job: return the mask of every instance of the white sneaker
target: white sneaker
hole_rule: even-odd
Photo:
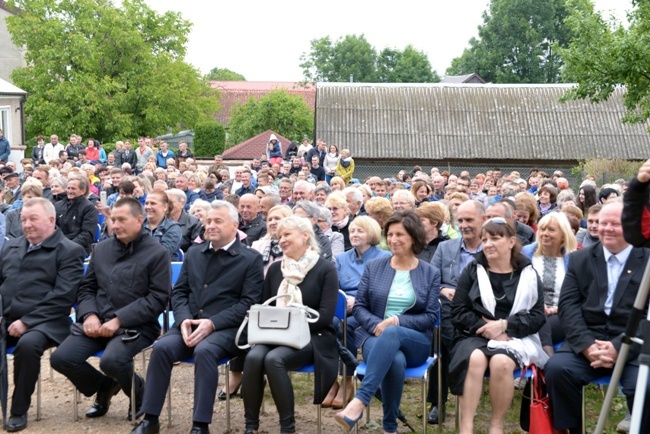
[[[628,412],[626,416],[622,421],[618,423],[617,428],[616,428],[618,433],[629,433],[631,425],[631,414]]]

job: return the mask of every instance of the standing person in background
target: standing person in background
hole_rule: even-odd
[[[40,164],[45,164],[44,155],[44,147],[45,145],[43,136],[37,136],[37,146],[33,148],[32,155],[32,160],[35,166],[37,166]]]
[[[297,156],[302,159],[303,159],[305,155],[309,153],[309,152],[313,147],[309,142],[309,140],[305,137],[302,142],[301,144],[298,148]]]
[[[61,151],[65,151],[63,145],[59,143],[58,135],[51,135],[50,139],[51,142],[45,145],[43,152],[43,159],[46,164],[49,164],[49,161],[59,159],[60,153]]]
[[[129,139],[124,142],[124,149],[121,160],[122,164],[128,163],[134,171],[137,164],[137,156],[135,152],[132,148],[132,145]]]
[[[283,159],[282,150],[282,146],[275,134],[271,134],[268,142],[266,148],[266,156],[268,161],[272,164],[282,164]]]
[[[337,146],[333,144],[329,146],[329,152],[325,155],[323,163],[323,167],[325,171],[325,180],[329,185],[331,180],[336,175],[336,171],[340,158]]]
[[[136,168],[136,174],[141,173],[148,162],[149,158],[153,156],[153,150],[147,145],[150,144],[150,139],[146,139],[141,136],[138,140],[138,144],[139,146],[135,153],[137,157]]]
[[[156,162],[157,166],[166,169],[167,167],[167,159],[173,158],[173,152],[168,149],[168,144],[164,141],[160,143],[160,148],[156,155]]]
[[[191,150],[188,149],[188,145],[185,141],[181,141],[178,145],[178,150],[176,154],[176,167],[180,167],[179,165],[180,163],[185,161],[189,158],[194,158],[194,155]]]
[[[0,129],[0,161],[2,161],[6,164],[9,160],[9,157],[11,150],[10,144],[7,138],[5,137],[2,129]]]
[[[96,147],[96,143],[94,139],[93,138],[89,138],[87,142],[86,155],[87,160],[91,163],[95,163],[99,162],[100,157],[98,148]]]
[[[77,134],[72,134],[70,138],[70,142],[65,148],[66,153],[71,160],[76,162],[79,158],[79,152],[85,149],[81,142],[81,136],[75,135]],[[58,157],[53,157],[56,158]],[[48,161],[50,160],[45,160]]]
[[[349,149],[343,149],[341,152],[341,157],[339,160],[336,171],[336,175],[340,177],[344,180],[345,185],[348,185],[352,178],[354,173],[354,167],[355,169],[354,161],[351,156]]]

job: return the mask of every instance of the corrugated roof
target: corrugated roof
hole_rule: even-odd
[[[462,83],[485,83],[485,80],[476,73],[471,73],[471,74],[455,76],[444,76],[440,81],[440,83],[453,83],[457,84]]]
[[[317,83],[316,136],[344,148],[350,148],[355,158],[386,160],[418,158],[436,160],[500,159],[507,160],[579,160],[589,158],[647,159],[650,148],[650,136],[647,131],[648,123],[633,125],[620,123],[626,112],[622,102],[623,89],[617,89],[609,100],[598,104],[583,100],[560,103],[559,98],[573,85],[417,84]]]
[[[211,87],[220,91],[221,95],[220,102],[221,106],[221,110],[215,114],[215,119],[224,125],[227,125],[232,109],[237,105],[244,105],[251,97],[257,100],[264,96],[273,90],[280,89],[286,90],[290,95],[301,95],[309,108],[313,110],[315,106],[316,89],[313,85],[291,82],[266,82],[244,81],[210,81]]]
[[[225,160],[250,160],[254,158],[259,158],[261,155],[266,153],[266,146],[269,140],[271,134],[275,134],[278,140],[282,145],[283,155],[291,141],[283,136],[271,130],[266,130],[266,131],[224,151],[222,155]]]

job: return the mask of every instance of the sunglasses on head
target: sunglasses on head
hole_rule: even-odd
[[[507,222],[504,218],[500,217],[496,217],[488,220],[483,224],[483,227],[489,223],[493,223],[505,225]]]

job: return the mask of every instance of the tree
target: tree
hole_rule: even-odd
[[[417,50],[411,45],[407,45],[403,51],[389,48],[382,50],[378,57],[377,63],[378,81],[385,83],[428,83],[439,82],[440,78],[436,72],[432,69],[430,62],[426,54]]]
[[[568,26],[575,35],[568,47],[558,50],[564,62],[564,77],[566,81],[578,83],[577,87],[573,89],[567,94],[567,98],[590,98],[592,102],[600,102],[608,99],[617,87],[621,86],[625,87],[624,103],[628,114],[623,118],[623,122],[645,122],[650,116],[650,3],[642,1],[633,1],[634,8],[628,15],[629,25],[626,27],[614,21],[605,21],[599,14],[595,13],[591,2],[584,0],[573,0],[571,13],[566,22]]]
[[[245,77],[242,75],[226,68],[220,68],[216,67],[212,69],[205,77],[206,80],[217,81],[246,81]]]
[[[570,39],[570,33],[563,23],[568,13],[565,0],[491,0],[489,8],[483,15],[483,23],[478,29],[478,38],[471,38],[469,42],[470,47],[464,50],[462,55],[452,60],[451,66],[445,71],[449,75],[462,75],[476,73],[489,82],[500,83],[554,83],[561,82],[561,72],[562,62],[554,47],[566,47]]]
[[[392,48],[386,48],[378,55],[376,49],[372,47],[363,34],[359,36],[353,35],[347,35],[333,43],[329,36],[311,40],[311,52],[302,54],[300,59],[306,81],[347,82],[351,79],[355,82],[395,82],[399,83],[420,82],[439,82],[439,76],[433,70],[426,54],[409,45],[402,51]]]
[[[236,144],[241,142],[270,129],[286,137],[297,141],[304,137],[312,135],[314,126],[314,112],[308,108],[303,98],[296,95],[291,95],[285,90],[274,90],[258,100],[251,98],[244,104],[233,109],[229,124],[229,144]]]
[[[226,133],[223,125],[215,121],[209,121],[197,124],[194,129],[194,154],[198,157],[214,157],[215,155],[223,153],[225,146]]]
[[[143,0],[123,0],[121,8],[115,7],[110,0],[14,0],[11,4],[19,9],[20,13],[6,19],[15,44],[24,47],[27,66],[13,71],[12,77],[16,85],[28,91],[29,95],[25,106],[28,136],[56,133],[62,135],[77,133],[98,138],[103,142],[119,138],[152,135],[181,127],[190,128],[199,121],[210,118],[219,106],[216,94],[201,77],[198,71],[184,61],[185,47],[191,24],[175,12],[157,13],[148,7]]]

